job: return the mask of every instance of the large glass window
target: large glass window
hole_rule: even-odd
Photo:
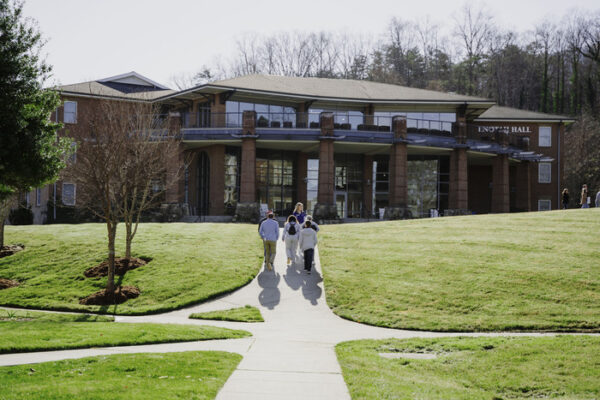
[[[341,154],[335,156],[335,183],[336,199],[338,199],[338,194],[344,197],[343,204],[338,212],[342,218],[358,218],[363,217],[363,161],[361,156],[357,155],[349,155]]]
[[[408,178],[407,186],[408,190],[408,206],[414,218],[431,216],[431,210],[442,210],[447,208],[448,200],[448,191],[449,169],[448,157],[434,157],[417,156],[409,157],[407,174]]]
[[[72,183],[63,183],[62,186],[62,201],[64,205],[73,206],[75,205],[76,201],[76,185]]]
[[[257,150],[256,168],[258,196],[260,204],[267,204],[267,207],[280,216],[287,216],[293,212],[293,207],[296,200],[296,189],[294,172],[295,168],[294,162],[295,158],[294,154],[281,151],[277,151]]]
[[[238,148],[227,148],[225,156],[225,186],[224,199],[225,209],[227,214],[233,214],[233,213],[239,200],[240,180],[240,154]]]
[[[389,202],[389,156],[382,156],[380,157],[376,157],[373,163],[373,176],[372,180],[373,190],[373,212],[376,217],[379,217],[379,210],[388,206]]]
[[[259,127],[280,127],[284,126],[284,122],[290,123],[292,127],[296,125],[296,110],[292,107],[287,107],[275,105],[248,103],[232,101],[226,101],[227,125],[229,127],[241,127],[242,123],[242,115],[244,111],[256,111],[257,125]]]

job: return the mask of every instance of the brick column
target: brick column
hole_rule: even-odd
[[[255,131],[256,111],[243,111],[242,136],[249,136],[242,138],[241,170],[240,183],[240,202],[245,203],[255,202],[256,192],[256,144]]]
[[[406,145],[407,126],[406,119],[402,117],[394,117],[392,123],[395,142],[391,147],[389,167],[389,207],[407,207],[408,194],[407,193],[407,143]]]
[[[504,154],[499,154],[494,158],[493,163],[492,201],[492,213],[506,213],[510,211],[509,174],[509,170],[508,155]]]
[[[320,116],[321,138],[319,149],[319,168],[318,191],[318,202],[325,204],[334,204],[334,173],[335,169],[334,160],[334,149],[333,140],[328,138],[333,138],[333,122],[334,118],[333,113],[327,112],[323,112]]]
[[[457,113],[456,130],[456,141],[459,146],[453,150],[450,156],[449,187],[449,209],[454,210],[468,210],[468,175],[467,148],[466,144],[467,136],[467,127],[465,110],[461,108]]]
[[[308,126],[308,112],[309,108],[306,103],[302,103],[297,106],[296,111],[296,128],[307,128]]]
[[[222,128],[226,126],[226,117],[225,113],[226,111],[226,107],[225,102],[223,96],[225,95],[222,93],[220,94],[215,94],[212,101],[211,106],[211,127]]]
[[[308,154],[301,152],[299,152],[297,157],[296,178],[297,201],[303,203],[306,207],[307,199],[307,184],[306,180],[307,176],[307,166]]]
[[[225,145],[213,145],[208,148],[207,153],[209,157],[209,166],[210,170],[209,185],[209,215],[225,215],[224,201],[225,183],[224,181]]]
[[[365,108],[364,112],[364,116],[363,120],[365,125],[371,125],[375,124],[374,117],[374,105],[372,104],[368,104]]]
[[[167,203],[174,204],[178,204],[183,202],[184,192],[184,152],[183,145],[180,144],[178,153],[168,160],[166,169],[167,171],[167,177],[165,198]]]
[[[321,137],[319,147],[319,165],[318,192],[317,203],[314,208],[314,218],[320,221],[338,218],[335,204],[334,193],[335,178],[334,174],[335,170],[334,156],[333,127],[334,115],[330,112],[322,112],[320,116]]]
[[[531,211],[531,195],[530,172],[530,163],[527,161],[523,161],[516,165],[516,208],[520,211]]]

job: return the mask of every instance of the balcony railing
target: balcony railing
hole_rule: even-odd
[[[320,113],[256,113],[255,127],[266,129],[315,130],[320,129]],[[181,114],[181,123],[183,128],[192,129],[218,129],[222,128],[235,129],[242,129],[242,112],[229,113],[218,113],[205,111]],[[392,116],[368,115],[353,115],[349,113],[339,112],[334,114],[334,130],[378,132],[387,132],[392,133]],[[529,138],[525,136],[509,135],[503,130],[480,132],[477,124],[467,124],[467,139],[488,142],[493,142],[506,145],[528,151],[529,143]],[[458,127],[454,122],[424,119],[407,118],[407,134],[416,134],[449,137],[457,137]]]

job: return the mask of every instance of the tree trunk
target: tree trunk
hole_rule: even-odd
[[[115,284],[114,280],[115,272],[115,241],[117,225],[118,222],[114,221],[107,221],[108,237],[108,274],[107,285],[106,289],[109,293],[113,293],[115,289]]]
[[[4,226],[5,228],[4,220],[3,216],[0,215],[0,250],[4,245]]]
[[[126,226],[126,243],[125,258],[129,260],[131,257],[131,245],[133,237],[132,232],[132,225],[131,221],[127,221],[125,222]]]

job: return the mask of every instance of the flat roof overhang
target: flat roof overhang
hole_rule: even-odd
[[[426,112],[444,112],[455,113],[461,106],[466,108],[467,118],[471,120],[476,118],[496,103],[492,101],[480,100],[461,101],[457,100],[431,100],[399,99],[395,100],[383,99],[366,99],[344,98],[313,96],[266,91],[217,86],[205,85],[155,99],[156,102],[177,104],[182,101],[209,100],[211,94],[227,93],[229,100],[242,102],[259,103],[293,107],[308,103],[314,108],[354,111],[360,111],[373,104],[375,111]]]

